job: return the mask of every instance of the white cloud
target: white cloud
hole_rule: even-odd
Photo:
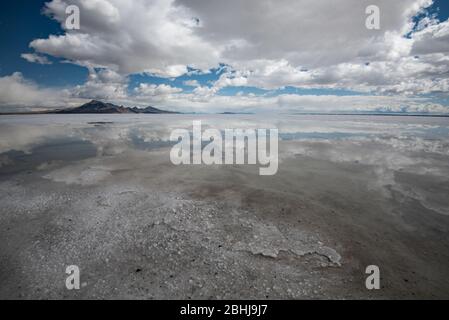
[[[68,94],[65,90],[56,90],[41,88],[34,83],[25,79],[24,78],[21,73],[17,72],[9,76],[0,77],[0,105],[4,111],[8,107],[14,108],[19,107],[42,107],[40,108],[57,107],[63,105],[69,105]]]
[[[186,65],[193,65],[201,69],[207,69],[219,63],[219,48],[203,40],[195,31],[199,27],[191,23],[195,15],[188,7],[178,5],[172,0],[154,0],[150,1],[138,0],[132,2],[123,0],[106,0],[96,1],[74,0],[69,4],[78,5],[81,11],[81,30],[68,32],[64,35],[35,40],[29,45],[37,51],[66,59],[82,65],[108,67],[123,74],[147,72],[169,77],[175,77],[187,72]],[[47,13],[60,22],[63,28],[66,17],[64,8],[70,2],[61,0],[53,0],[47,6]]]
[[[434,54],[416,58],[408,56],[391,61],[380,61],[357,63],[343,63],[332,66],[309,70],[302,68],[295,67],[285,60],[274,61],[270,60],[257,60],[247,66],[243,66],[239,69],[230,71],[222,75],[215,85],[219,88],[227,86],[240,86],[244,85],[271,90],[288,86],[307,88],[322,88],[335,89],[342,88],[356,91],[385,93],[414,94],[438,92],[447,92],[448,88],[449,59],[447,56]]]
[[[188,81],[184,81],[183,83],[185,86],[198,87],[200,86],[200,83],[196,80],[186,80]]]
[[[48,58],[44,56],[33,53],[23,53],[25,54],[21,54],[21,57],[31,63],[36,63],[45,65],[52,64],[52,62],[48,60]]]
[[[94,1],[74,0],[69,3],[78,5],[82,14],[81,30],[68,32],[64,35],[35,40],[30,45],[37,51],[64,58],[85,65],[108,67],[123,73],[149,72],[169,77],[174,77],[186,72],[186,66],[190,65],[206,70],[216,66],[221,62],[236,66],[262,60],[287,61],[295,67],[306,67],[310,69],[344,63],[379,58],[398,58],[407,54],[411,43],[401,36],[412,29],[411,17],[430,4],[432,0],[348,0],[337,5],[331,5],[328,1],[287,0],[282,2],[270,0],[228,1],[210,0],[206,3],[192,0],[136,0],[131,4],[125,0],[98,0]],[[365,7],[373,3],[381,7],[382,23],[382,32],[365,29]],[[64,10],[68,2],[64,0],[54,0],[47,4],[46,12],[60,22],[63,28],[66,16]]]
[[[182,89],[163,84],[158,85],[142,83],[135,90],[136,93],[142,96],[155,96],[168,95],[170,94],[182,92]]]
[[[294,112],[387,112],[417,112],[448,113],[449,109],[444,106],[433,102],[430,98],[417,97],[365,95],[365,96],[307,95],[284,94],[277,96],[259,96],[251,94],[245,95],[225,96],[216,94],[217,87],[198,87],[191,93],[177,93],[164,95],[162,100],[160,96],[145,96],[143,101],[141,96],[137,95],[131,98],[134,101],[141,101],[145,104],[150,104],[167,109],[183,111],[212,112],[229,110],[255,112],[261,111]]]
[[[203,86],[201,86],[194,89],[193,92],[196,98],[201,98],[201,99],[205,98],[209,98],[215,96],[215,95],[219,90],[219,88],[215,86],[211,87]]]
[[[396,110],[402,109],[441,110],[440,106],[419,98],[418,94],[447,93],[449,89],[449,21],[439,22],[424,10],[432,4],[432,0],[349,0],[336,4],[322,0],[246,0],[210,0],[206,1],[186,0],[71,0],[52,0],[46,4],[45,12],[65,27],[65,9],[68,4],[78,5],[81,10],[81,30],[66,30],[65,34],[32,41],[29,46],[36,52],[22,56],[30,62],[45,63],[47,54],[89,68],[89,77],[85,84],[68,89],[64,97],[80,99],[102,99],[132,104],[150,101],[166,107],[187,108],[257,107],[289,108],[323,110],[389,108]],[[131,94],[127,91],[129,74],[145,73],[171,78],[190,73],[188,67],[195,67],[206,73],[220,64],[227,63],[226,72],[210,87],[202,86],[195,80],[185,81],[185,85],[196,87],[192,93],[183,93],[181,89],[166,85],[139,84]],[[252,86],[271,90],[288,86],[308,88],[348,89],[378,94],[361,97],[320,97],[285,95],[277,97],[260,97],[241,94],[235,97],[218,96],[219,90],[229,86]],[[365,29],[365,8],[372,4],[379,5],[381,12],[381,31]],[[27,86],[29,101],[39,101],[40,94],[37,86],[21,79],[15,84]],[[424,14],[424,18],[416,24],[412,19],[417,13]],[[23,104],[28,98],[18,97],[18,103]],[[9,104],[13,101],[10,93]]]
[[[22,74],[17,72],[9,76],[0,77],[0,100],[1,112],[17,111],[17,109],[25,110],[29,108],[38,109],[42,109],[66,107],[75,107],[92,99],[113,100],[115,101],[128,98],[127,87],[127,80],[121,76],[109,70],[101,70],[97,72],[92,71],[86,83],[75,87],[59,89],[45,88],[39,86],[35,83],[24,78]]]
[[[230,110],[255,112],[259,111],[302,112],[351,112],[355,111],[422,112],[447,113],[449,108],[433,102],[430,98],[382,95],[370,96],[303,95],[285,94],[277,96],[259,96],[251,94],[243,94],[232,96],[217,95],[218,87],[196,87],[192,93],[184,93],[182,89],[163,84],[158,85],[150,84],[141,84],[130,94],[126,92],[127,83],[125,79],[119,75],[108,70],[102,70],[90,75],[86,84],[62,90],[42,89],[32,82],[28,81],[19,73],[0,78],[0,103],[5,111],[5,107],[70,107],[77,106],[92,98],[103,99],[114,103],[132,106],[145,106],[152,105],[167,109],[185,111],[212,112]]]
[[[126,78],[115,72],[108,69],[102,69],[98,71],[91,69],[88,79],[85,84],[77,86],[71,90],[71,96],[84,99],[112,100],[125,99],[128,94],[127,92],[128,82]]]
[[[230,86],[247,86],[248,84],[248,80],[246,77],[242,76],[235,76],[227,74],[224,74],[220,76],[220,78],[215,82],[214,86],[218,88],[222,88]]]
[[[422,54],[445,53],[445,54],[449,53],[449,19],[448,21],[438,24],[433,23],[425,28],[413,34],[413,40],[414,40],[412,53],[418,55]]]

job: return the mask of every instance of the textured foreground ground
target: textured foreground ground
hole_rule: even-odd
[[[169,148],[164,143],[173,122],[182,127],[191,124],[191,119],[165,118],[142,123],[120,122],[118,118],[98,119],[117,123],[89,124],[81,117],[29,120],[18,118],[2,119],[0,161],[0,299],[78,299],[109,298],[166,299],[217,299],[402,298],[449,298],[449,202],[447,122],[425,123],[412,119],[403,124],[392,118],[389,123],[356,122],[346,119],[331,122],[299,119],[292,122],[280,119],[274,123],[256,122],[259,127],[277,126],[284,134],[280,146],[281,161],[278,174],[273,177],[260,177],[257,166],[173,166],[168,159]],[[380,266],[382,289],[374,292],[365,288],[365,267],[372,264]],[[82,287],[78,292],[65,289],[65,268],[69,265],[80,266]],[[227,118],[229,127],[241,127],[251,120]],[[211,126],[223,119],[209,119]]]

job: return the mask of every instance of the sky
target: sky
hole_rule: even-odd
[[[341,1],[319,0],[107,0],[16,0],[3,3],[0,12],[0,112],[34,110],[77,106],[94,99],[129,106],[150,106],[184,112],[353,112],[449,113],[449,2],[445,0],[349,0]],[[80,8],[80,30],[67,30],[66,7],[74,4]],[[380,8],[380,29],[367,29],[365,22],[368,16],[365,11],[370,4]]]

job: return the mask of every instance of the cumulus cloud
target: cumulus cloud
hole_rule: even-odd
[[[182,89],[164,84],[141,84],[130,93],[127,92],[127,80],[118,74],[106,69],[91,73],[87,82],[83,85],[61,90],[39,88],[36,84],[23,78],[19,72],[9,76],[0,78],[0,104],[3,110],[7,107],[39,107],[44,108],[65,106],[70,107],[77,106],[93,98],[106,100],[114,103],[132,106],[145,106],[152,105],[178,111],[212,112],[229,110],[255,112],[260,111],[301,112],[405,112],[428,113],[448,113],[448,107],[433,102],[429,97],[415,97],[384,95],[342,96],[332,95],[306,95],[284,94],[276,96],[260,96],[252,94],[242,94],[230,96],[216,94],[219,88],[214,86],[210,87],[203,86],[197,87],[190,93],[185,93]]]
[[[448,64],[439,57],[426,57],[424,61],[409,61],[412,56],[447,52],[448,23],[438,23],[434,17],[425,16],[416,26],[412,18],[432,4],[432,0],[350,0],[333,5],[327,1],[287,0],[281,2],[270,0],[229,1],[211,0],[205,3],[193,0],[139,0],[132,3],[122,0],[99,0],[95,1],[76,0],[69,2],[80,6],[82,17],[81,31],[67,31],[64,35],[35,40],[29,45],[39,52],[63,58],[82,65],[94,67],[106,67],[122,74],[146,72],[167,77],[176,77],[186,73],[189,66],[205,70],[215,67],[220,63],[226,63],[241,75],[221,77],[216,87],[250,85],[266,88],[277,88],[285,86],[310,86],[355,87],[362,83],[365,90],[376,90],[408,92],[411,85],[403,82],[412,78],[424,78],[423,85],[419,82],[412,91],[416,91],[423,86],[423,93],[444,88],[446,83],[428,84],[428,80],[439,74],[447,72]],[[381,30],[368,30],[365,26],[365,8],[373,3],[381,8]],[[46,5],[46,13],[58,21],[65,28],[65,7],[69,4],[63,0],[53,0]],[[371,68],[365,68],[367,62],[371,63]],[[404,37],[414,31],[413,37]]]
[[[77,86],[70,91],[71,96],[84,99],[113,100],[125,99],[127,95],[128,82],[127,78],[109,69],[102,69],[98,71],[91,69],[87,80],[85,84]]]
[[[448,57],[440,55],[431,55],[420,57],[403,57],[394,61],[377,61],[366,63],[343,63],[323,68],[318,68],[311,70],[295,67],[285,60],[276,61],[264,60],[253,62],[250,67],[246,67],[223,74],[215,85],[220,88],[226,86],[250,86],[268,89],[274,89],[289,86],[305,88],[323,88],[336,89],[341,88],[364,92],[412,94],[439,92],[447,92],[448,86],[448,80],[446,76],[449,71]]]
[[[17,111],[17,108],[24,110],[29,108],[38,109],[42,109],[66,107],[74,107],[86,102],[91,99],[116,100],[126,99],[128,97],[127,88],[127,79],[109,70],[91,71],[85,84],[73,87],[60,89],[47,88],[41,87],[34,82],[24,78],[22,74],[17,72],[5,77],[0,77],[0,100],[1,112],[10,111]]]
[[[68,32],[60,36],[51,36],[46,39],[37,39],[31,42],[30,46],[39,52],[67,59],[80,64],[98,67],[107,67],[124,74],[147,72],[169,77],[179,76],[187,72],[187,65],[191,65],[201,69],[207,69],[219,63],[219,48],[201,38],[195,30],[200,27],[194,22],[195,14],[187,7],[178,5],[172,0],[157,0],[151,1],[139,0],[131,2],[122,0],[102,0],[94,1],[76,0],[70,1],[54,0],[46,5],[46,12],[61,23],[61,27],[65,29],[65,7],[70,4],[79,6],[82,15],[81,30]]]
[[[449,20],[442,23],[437,23],[433,22],[425,28],[421,28],[421,30],[413,34],[413,41],[412,53],[420,55],[420,54],[449,53]]]
[[[142,83],[135,90],[136,93],[141,96],[161,96],[170,95],[170,94],[182,92],[182,89],[163,84],[158,85]]]
[[[85,84],[71,88],[67,94],[70,98],[83,99],[95,98],[134,104],[152,101],[162,106],[198,108],[224,106],[261,107],[296,108],[347,109],[423,110],[442,111],[444,107],[427,99],[419,98],[421,94],[447,94],[449,87],[449,21],[439,21],[425,10],[432,4],[433,0],[348,0],[336,3],[322,0],[230,0],[226,1],[216,0],[200,1],[190,0],[124,0],[53,0],[45,4],[44,13],[59,22],[66,33],[33,40],[29,45],[36,53],[23,54],[24,58],[31,62],[46,63],[46,54],[89,68],[89,77]],[[232,98],[220,95],[221,88],[248,86],[272,90],[288,86],[306,88],[347,89],[367,93],[362,97],[317,97],[286,95],[275,97],[254,96],[241,94]],[[185,93],[180,89],[168,85],[138,84],[135,89],[129,89],[129,76],[136,73],[171,78],[192,74],[192,67],[200,73],[206,73],[224,63],[224,72],[212,86],[201,85],[195,80],[185,80],[184,85],[194,87],[193,93]],[[368,30],[365,26],[365,7],[374,4],[380,7],[381,13],[381,30]],[[81,30],[65,30],[66,6],[79,5],[81,13]],[[28,84],[31,93],[39,88]],[[422,19],[415,21],[418,14]]]
[[[217,95],[215,87],[198,87],[191,93],[181,93],[169,94],[162,96],[134,96],[133,99],[143,101],[147,104],[154,104],[167,109],[171,109],[181,111],[190,111],[203,112],[232,110],[236,111],[259,112],[267,111],[292,112],[399,112],[422,113],[448,113],[448,107],[433,102],[430,98],[418,97],[365,95],[361,96],[310,95],[283,94],[276,96],[260,96],[252,94],[244,94],[231,96]]]
[[[198,87],[200,86],[200,83],[196,80],[186,80],[188,81],[184,81],[183,83],[185,86]]]
[[[398,58],[408,53],[411,43],[401,36],[413,29],[411,18],[431,4],[432,0],[348,0],[337,5],[328,1],[288,0],[278,1],[268,0],[230,1],[212,0],[205,2],[190,0],[136,0],[131,5],[127,0],[101,0],[95,1],[75,0],[69,2],[80,7],[82,16],[81,30],[68,32],[64,35],[34,40],[31,47],[41,52],[84,64],[112,68],[122,73],[149,72],[171,77],[187,72],[186,65],[208,70],[222,62],[237,66],[258,60],[287,61],[295,67],[315,68],[353,61],[386,58]],[[381,32],[365,29],[365,8],[373,3],[381,7],[382,27]],[[63,0],[53,0],[46,5],[46,12],[60,22],[65,29],[65,7],[70,3]]]
[[[48,60],[48,58],[44,56],[33,53],[25,53],[21,55],[21,57],[31,63],[36,63],[45,65],[48,64],[52,64],[52,62]]]
[[[57,90],[41,88],[36,84],[25,79],[21,73],[17,72],[9,76],[0,77],[0,105],[4,111],[8,107],[39,107],[44,108],[53,107],[57,107],[65,104],[69,104],[67,91],[61,90]]]

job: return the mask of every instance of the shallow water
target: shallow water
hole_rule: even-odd
[[[202,120],[203,130],[210,127],[220,129],[275,128],[279,129],[280,144],[279,155],[281,162],[301,155],[337,163],[355,163],[359,165],[368,165],[378,172],[378,182],[380,186],[389,187],[399,184],[392,175],[398,172],[407,172],[434,179],[440,183],[449,177],[449,118],[381,116],[274,115],[88,115],[29,115],[25,116],[4,116],[0,118],[0,174],[19,173],[23,171],[36,169],[46,164],[72,162],[89,158],[118,155],[134,150],[146,150],[150,158],[152,150],[166,149],[168,163],[169,147],[174,144],[169,141],[170,132],[177,128],[192,129],[192,120]],[[430,201],[424,191],[412,186],[407,195],[425,203]],[[439,205],[438,213],[449,214],[444,206]]]
[[[60,270],[65,264],[82,263],[94,285],[75,297],[126,297],[185,298],[192,292],[191,277],[203,282],[203,288],[193,292],[193,297],[264,298],[267,284],[276,287],[268,296],[278,298],[339,297],[448,297],[449,285],[449,118],[381,116],[243,115],[29,115],[0,117],[0,244],[0,297],[71,297],[60,286]],[[192,120],[202,120],[203,128],[232,129],[279,128],[279,171],[275,176],[261,177],[255,165],[209,166],[174,166],[170,161],[170,133],[177,128],[192,129]],[[386,289],[380,293],[366,292],[363,283],[364,266],[378,263],[385,274]],[[141,272],[148,282],[158,283],[157,287],[135,287],[140,280],[127,272],[135,265],[139,270],[151,265],[159,274]],[[248,273],[257,277],[242,276],[233,290],[226,288],[230,281]],[[22,278],[22,272],[39,272],[40,276]],[[177,285],[165,278],[176,271]],[[48,293],[37,290],[40,282],[45,283]],[[119,292],[111,291],[111,287],[119,287]],[[178,257],[173,252],[186,252]]]

